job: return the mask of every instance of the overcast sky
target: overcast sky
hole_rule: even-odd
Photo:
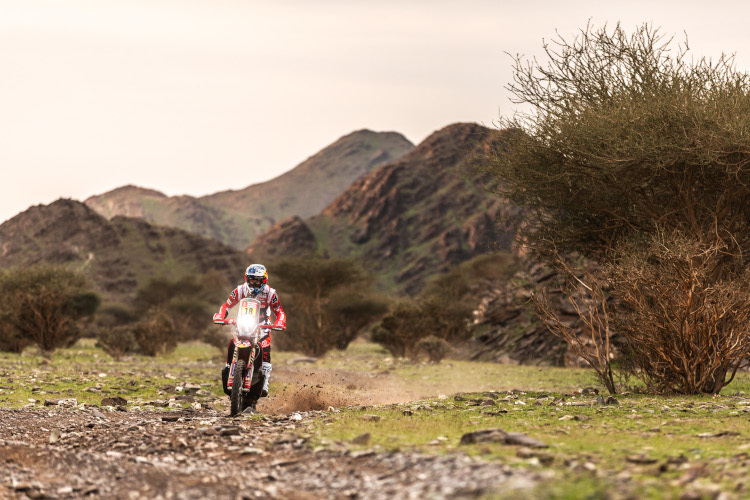
[[[401,132],[415,144],[451,122],[470,121],[492,126],[498,117],[514,113],[504,87],[512,77],[509,53],[539,54],[543,38],[572,34],[590,20],[597,25],[621,21],[628,30],[649,21],[670,34],[688,33],[692,50],[704,56],[735,52],[741,69],[750,67],[750,49],[745,2],[667,1],[658,2],[433,0],[325,1],[151,0],[0,0],[0,223],[32,205],[66,197],[80,200],[131,183],[170,194],[202,195],[226,189],[237,189],[278,176],[348,132],[360,129]]]

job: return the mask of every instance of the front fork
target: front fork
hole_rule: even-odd
[[[247,370],[244,382],[244,389],[248,391],[250,390],[254,371],[254,361],[256,357],[256,350],[257,346],[253,345],[250,353]],[[227,386],[228,388],[233,386],[234,373],[237,360],[239,356],[239,348],[235,345]]]

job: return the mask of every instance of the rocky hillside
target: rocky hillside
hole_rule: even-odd
[[[35,206],[0,225],[0,267],[24,266],[36,263],[70,263],[85,271],[95,289],[102,294],[105,300],[120,301],[131,295],[149,277],[164,275],[174,278],[190,273],[202,273],[214,269],[233,282],[246,264],[246,255],[218,242],[177,229],[153,225],[140,219],[117,216],[109,220],[78,201],[62,199],[48,205]]]
[[[256,236],[278,221],[290,216],[309,217],[318,213],[357,179],[376,168],[398,158],[413,149],[413,145],[400,134],[391,132],[382,133],[361,130],[343,137],[288,172],[268,182],[253,184],[253,178],[247,178],[244,182],[251,185],[240,190],[222,192],[199,198],[184,196],[169,197],[157,191],[131,186],[126,186],[85,200],[86,205],[108,218],[120,215],[141,218],[160,225],[175,227],[217,240],[241,249],[246,248]],[[242,185],[242,171],[238,169],[230,178]]]
[[[496,222],[501,211],[513,217],[517,210],[486,190],[484,182],[470,172],[471,163],[494,143],[503,140],[504,134],[473,124],[462,123],[449,126],[434,133],[407,155],[376,170],[358,180],[319,214],[306,220],[287,220],[260,236],[247,251],[256,259],[306,253],[314,247],[320,253],[336,256],[359,257],[375,272],[383,289],[410,293],[418,290],[429,276],[446,271],[461,262],[486,252],[511,248],[512,234]]]

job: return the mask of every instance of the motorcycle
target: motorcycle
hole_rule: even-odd
[[[262,361],[260,340],[262,336],[262,330],[271,330],[272,325],[260,325],[260,301],[250,298],[243,298],[239,303],[239,311],[236,319],[228,318],[217,324],[232,325],[234,351],[229,371],[222,374],[224,393],[230,396],[230,416],[236,416],[249,407],[254,408],[261,394],[264,382],[264,375],[260,369]]]

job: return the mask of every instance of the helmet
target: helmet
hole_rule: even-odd
[[[252,264],[246,269],[245,276],[245,281],[254,293],[258,293],[262,287],[267,282],[268,274],[266,268],[260,264]]]

